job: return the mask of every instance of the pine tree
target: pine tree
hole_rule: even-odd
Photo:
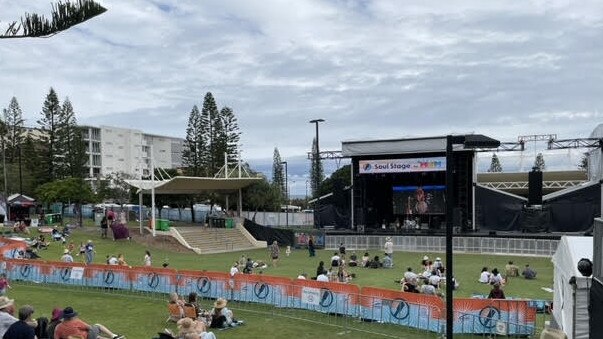
[[[546,167],[544,159],[542,153],[538,153],[535,160],[534,164],[534,168],[536,168],[541,171],[544,171]]]
[[[63,167],[63,156],[60,142],[59,141],[62,126],[60,124],[61,106],[57,95],[54,89],[50,88],[49,92],[46,96],[41,113],[42,118],[37,121],[41,131],[41,140],[44,147],[42,158],[42,166],[47,170],[41,182],[49,182],[60,178],[57,174],[57,170]]]
[[[68,177],[83,178],[85,175],[85,165],[87,160],[87,156],[85,150],[85,146],[82,134],[83,132],[81,128],[77,126],[77,122],[72,105],[68,97],[64,101],[61,111],[60,120],[61,130],[59,142],[63,151],[64,157],[64,165],[62,169],[61,177]]]
[[[216,103],[211,92],[209,92],[205,95],[201,113],[201,136],[204,140],[203,142],[208,146],[200,151],[201,162],[204,169],[204,176],[213,176],[219,168],[217,164],[218,162],[216,146],[215,141],[216,127],[220,127],[215,121],[219,113]]]
[[[17,162],[18,158],[20,155],[21,146],[24,140],[24,121],[22,117],[22,111],[15,96],[14,98],[13,96],[7,109],[4,109],[4,114],[7,131],[6,154],[6,161],[9,163]]]
[[[188,123],[182,156],[184,166],[186,167],[187,175],[194,176],[201,176],[203,172],[203,165],[201,159],[201,154],[202,150],[206,149],[207,145],[204,138],[202,137],[201,116],[198,107],[194,105],[189,115]]]
[[[319,191],[320,185],[324,178],[324,172],[320,156],[317,157],[316,154],[317,149],[316,138],[314,138],[312,145],[312,163],[310,172],[312,195],[315,197],[319,197],[320,193]]]
[[[228,162],[235,162],[238,158],[238,147],[240,139],[240,133],[237,120],[232,109],[229,107],[225,107],[221,109],[220,113],[223,124],[223,127],[225,135],[225,146],[228,157]]]
[[[499,159],[497,155],[493,153],[490,166],[488,170],[488,172],[502,172],[502,167]]]
[[[578,165],[579,170],[588,171],[589,161],[589,157],[588,152],[581,157],[580,162]]]
[[[273,155],[272,179],[272,184],[275,188],[279,190],[280,194],[285,198],[286,194],[286,183],[284,175],[284,169],[282,159],[279,150],[275,147]]]

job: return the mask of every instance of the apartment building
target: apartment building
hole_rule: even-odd
[[[146,176],[150,173],[151,165],[151,151],[155,168],[180,168],[182,164],[182,152],[184,139],[143,133],[141,130],[122,128],[111,126],[79,126],[82,128],[83,138],[86,144],[86,152],[89,157],[87,164],[90,177],[101,177],[111,173],[123,172],[137,178],[141,173]]]

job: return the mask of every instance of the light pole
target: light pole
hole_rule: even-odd
[[[289,200],[289,196],[288,177],[288,166],[287,161],[282,161],[281,164],[285,166],[285,190],[286,210],[286,225],[288,228],[289,224],[288,216]]]
[[[314,168],[317,173],[312,173],[315,181],[314,186],[316,190],[316,197],[315,212],[315,216],[317,216],[317,227],[321,227],[320,218],[319,208],[320,200],[320,182],[321,180],[319,170],[321,161],[320,157],[319,142],[319,123],[324,122],[324,119],[314,119],[309,121],[309,123],[314,123],[315,125],[316,134],[315,138],[316,140],[316,144],[314,158]]]

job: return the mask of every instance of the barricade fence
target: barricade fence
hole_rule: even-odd
[[[332,325],[353,330],[366,331],[367,323],[380,324],[370,331],[394,337],[400,333],[426,333],[441,334],[445,326],[445,303],[439,296],[401,292],[392,290],[341,283],[268,276],[260,274],[239,274],[231,277],[228,273],[160,268],[105,265],[85,265],[81,264],[5,258],[0,263],[0,267],[10,280],[36,284],[56,284],[71,288],[98,289],[108,293],[140,294],[167,300],[166,294],[173,292],[183,296],[195,291],[202,299],[215,299],[221,297],[237,302],[237,307],[247,307],[270,314],[324,323],[326,315]],[[455,298],[454,332],[462,334],[498,333],[499,329],[504,328],[506,336],[526,336],[535,334],[536,324],[536,307],[528,300],[500,300]]]
[[[456,236],[453,239],[453,250],[456,252],[471,253],[507,254],[516,255],[543,256],[550,257],[555,253],[559,240],[549,239],[526,239],[504,238],[476,237],[468,237]],[[441,236],[415,235],[401,235],[397,236],[391,236],[395,251],[420,252],[446,252],[446,244],[445,237]],[[325,248],[330,249],[338,249],[342,242],[346,248],[355,250],[370,249],[382,249],[386,241],[387,235],[326,235],[325,240]]]

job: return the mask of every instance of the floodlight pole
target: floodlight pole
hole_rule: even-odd
[[[286,211],[286,225],[288,228],[289,224],[288,215],[289,199],[289,195],[288,178],[288,165],[287,161],[282,161],[281,164],[283,164],[285,167],[285,191]]]

